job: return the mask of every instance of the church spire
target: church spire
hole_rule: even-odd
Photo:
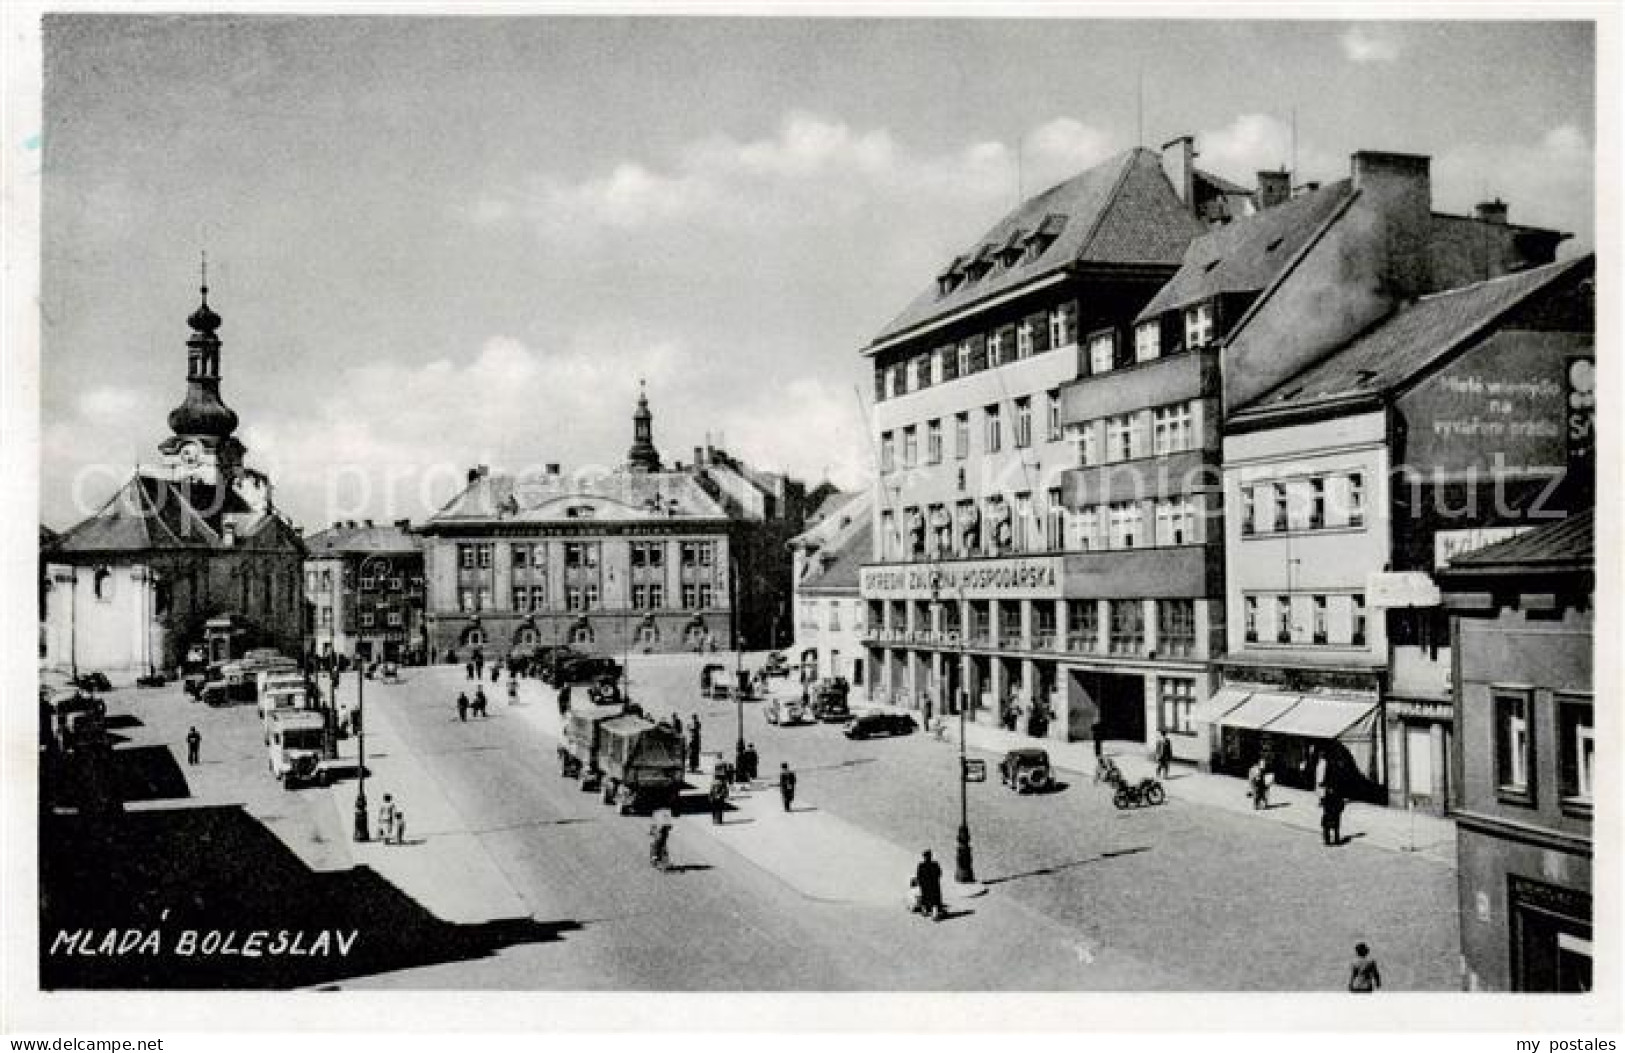
[[[628,453],[628,469],[634,472],[656,472],[661,470],[661,460],[652,438],[652,413],[649,409],[644,381],[640,378],[638,402],[633,414],[633,441]]]
[[[176,436],[207,436],[222,438],[230,436],[239,424],[237,414],[222,402],[219,392],[220,375],[219,360],[221,342],[217,334],[223,319],[208,305],[206,255],[201,265],[200,304],[186,320],[193,331],[187,341],[188,353],[187,391],[184,402],[169,413],[168,424]]]

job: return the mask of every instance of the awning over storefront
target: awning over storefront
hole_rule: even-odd
[[[1223,726],[1260,730],[1297,704],[1301,696],[1263,692],[1253,692],[1243,704],[1223,716],[1219,721]]]
[[[1298,696],[1295,704],[1262,729],[1270,733],[1324,739],[1363,740],[1370,737],[1376,706],[1375,700],[1361,700]]]
[[[1219,723],[1222,717],[1245,702],[1250,695],[1250,691],[1228,687],[1220,690],[1204,701],[1195,706],[1191,712],[1192,722]]]

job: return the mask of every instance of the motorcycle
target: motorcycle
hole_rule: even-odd
[[[1155,806],[1162,804],[1166,798],[1165,792],[1160,782],[1152,777],[1143,778],[1139,782],[1130,784],[1114,767],[1112,773],[1113,805],[1120,810],[1144,805]]]

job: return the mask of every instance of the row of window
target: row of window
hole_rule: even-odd
[[[562,547],[563,564],[566,569],[595,569],[602,564],[602,542],[588,542],[566,542]],[[517,570],[543,571],[546,566],[546,545],[538,543],[519,543],[510,545],[510,565]],[[716,543],[712,541],[684,541],[679,543],[679,560],[682,567],[711,567],[715,563]],[[663,567],[664,563],[665,543],[657,541],[634,542],[629,545],[629,563],[634,569]],[[492,567],[494,547],[490,542],[457,545],[459,567],[463,570],[488,570]]]
[[[632,642],[633,646],[655,646],[660,643],[662,634],[658,626],[652,623],[643,623],[636,627]],[[574,645],[593,645],[596,641],[596,635],[591,624],[577,624],[570,627],[565,642]],[[466,647],[484,647],[489,645],[490,637],[482,628],[470,627],[463,632],[459,641]],[[688,625],[683,632],[683,638],[686,646],[693,648],[709,640],[710,636],[709,630],[700,625]],[[534,628],[526,626],[519,629],[514,635],[513,642],[517,645],[536,645],[540,640],[540,636]]]
[[[1190,400],[1087,421],[1070,428],[1078,444],[1078,462],[1083,468],[1135,460],[1153,456],[1163,456],[1198,449],[1200,445],[1198,401]]]
[[[1033,649],[1052,649],[1059,643],[1058,620],[1063,604],[1066,618],[1066,650],[1074,652],[1140,655],[1147,650],[1145,601],[1140,599],[1031,601],[1032,631],[1030,640],[1022,637],[1020,601],[968,601],[969,632],[967,642],[1016,646],[1025,643]],[[889,604],[872,602],[869,613],[870,625],[900,631],[911,625],[916,631],[937,632],[958,636],[961,630],[960,604],[953,602],[937,604],[914,600],[912,619],[906,602],[894,601]],[[1154,600],[1156,638],[1155,647],[1160,655],[1176,657],[1192,656],[1197,650],[1197,630],[1194,598]],[[996,608],[999,621],[999,641],[992,640],[991,618]],[[1103,641],[1101,634],[1103,605],[1107,632]]]
[[[1335,594],[1248,594],[1243,597],[1245,640],[1250,643],[1271,643],[1285,645],[1365,646],[1367,642],[1367,612],[1365,595],[1359,593]]]
[[[798,623],[802,628],[812,629],[825,628],[835,632],[842,628],[842,600],[821,601],[825,612],[824,623],[820,626],[818,612],[821,600],[800,600]],[[859,630],[863,628],[863,608],[862,601],[851,601],[852,611],[852,628]]]
[[[1070,548],[1081,551],[1111,551],[1150,547],[1164,547],[1199,544],[1203,541],[1197,500],[1185,497],[1147,502],[1121,502],[1083,508],[1074,513],[1075,530]]]
[[[1074,344],[1076,340],[1077,303],[1068,302],[1045,311],[1037,312],[1013,323],[917,354],[904,361],[876,369],[876,401],[890,399]]]
[[[883,471],[891,471],[899,467],[912,468],[921,463],[921,428],[910,424],[899,431],[887,430],[881,434],[881,465]],[[1033,445],[1033,397],[1024,396],[1011,401],[1009,415],[1009,435],[1012,448],[1025,449]],[[1001,453],[1005,444],[1005,410],[997,402],[982,409],[982,454]],[[944,426],[942,418],[933,418],[924,423],[923,463],[933,465],[942,463],[946,456]],[[957,461],[970,457],[971,439],[971,412],[956,413],[952,421],[953,456]],[[1063,439],[1061,419],[1061,392],[1052,388],[1046,395],[1045,440],[1053,442]],[[899,433],[901,456],[899,460]]]
[[[1074,511],[1064,506],[1060,488],[1050,489],[1042,513],[1035,509],[1030,492],[1014,493],[1008,507],[1002,495],[984,499],[981,509],[973,499],[960,500],[951,509],[945,503],[903,509],[904,532],[899,534],[891,511],[881,512],[882,560],[929,556],[967,556],[991,553],[1105,551],[1202,544],[1204,537],[1201,508],[1197,498],[1183,497],[1088,506]]]
[[[598,583],[589,582],[581,585],[572,585],[564,588],[565,609],[569,611],[593,610],[601,608],[601,593]],[[659,610],[666,608],[666,589],[661,583],[634,583],[631,589],[631,610]],[[524,613],[548,610],[546,589],[542,586],[513,586],[510,610]],[[681,587],[681,609],[697,610],[711,608],[716,594],[709,583],[684,582]],[[465,613],[492,609],[492,592],[488,589],[463,589],[460,593],[459,609]]]
[[[1277,532],[1292,532],[1364,526],[1366,497],[1364,473],[1348,472],[1249,484],[1242,488],[1242,534],[1249,535]]]
[[[1033,230],[1015,229],[1000,242],[983,244],[966,256],[956,257],[937,278],[939,297],[946,296],[962,285],[976,283],[1000,268],[1007,270],[1039,259],[1057,239],[1068,219],[1063,213],[1048,214]]]
[[[1533,807],[1537,802],[1537,774],[1534,712],[1535,696],[1529,688],[1497,688],[1493,692],[1495,717],[1495,776],[1500,800]],[[1589,696],[1561,695],[1554,698],[1557,742],[1558,793],[1562,804],[1590,808],[1595,793],[1593,703]]]

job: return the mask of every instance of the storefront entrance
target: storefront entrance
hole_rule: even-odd
[[[1145,742],[1147,737],[1144,678],[1138,675],[1094,672],[1086,670],[1069,670],[1066,711],[1068,739],[1073,741],[1092,739]]]

